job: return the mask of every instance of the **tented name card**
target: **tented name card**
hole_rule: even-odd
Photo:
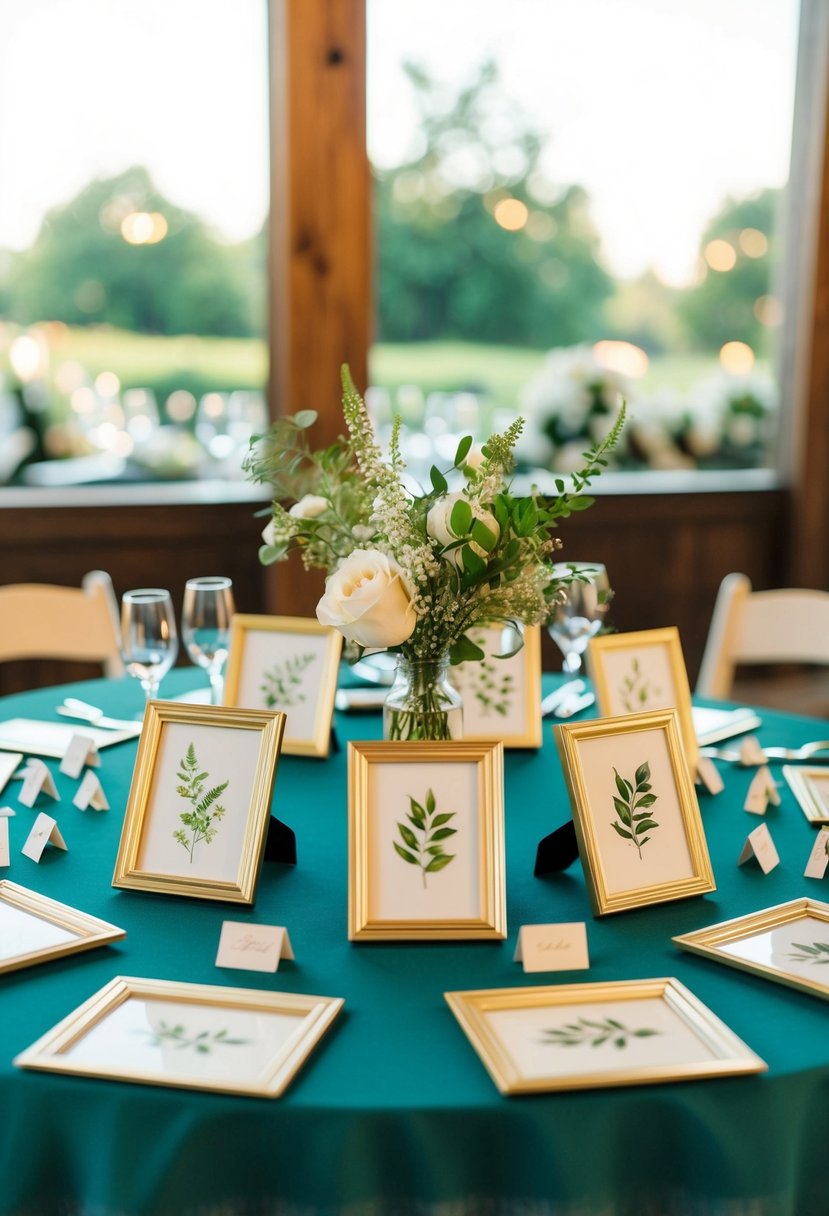
[[[718,795],[724,788],[724,782],[718,770],[711,759],[706,756],[699,756],[696,767],[697,779],[711,795]]]
[[[73,805],[84,812],[88,807],[98,811],[108,810],[110,806],[97,775],[91,771],[87,771],[73,799]]]
[[[287,929],[279,926],[230,921],[223,921],[215,966],[221,967],[273,973],[277,971],[281,959],[293,960],[294,956]]]
[[[765,875],[767,874],[779,864],[779,856],[773,841],[767,825],[763,824],[749,833],[738,861],[738,865],[742,865],[752,860],[756,860]]]
[[[740,761],[743,766],[750,767],[765,765],[767,762],[767,758],[755,736],[748,736],[741,742],[740,749]]]
[[[43,761],[31,758],[24,772],[23,783],[18,799],[25,806],[32,808],[39,794],[43,793],[58,802],[59,796],[51,772]]]
[[[523,925],[520,929],[513,961],[521,962],[525,973],[589,969],[589,963],[586,927],[584,922]]]
[[[757,771],[751,782],[744,804],[744,810],[757,815],[764,815],[770,803],[775,806],[779,806],[781,801],[777,786],[767,765],[763,765]]]
[[[67,851],[67,846],[55,820],[42,812],[38,815],[21,852],[32,860],[39,863],[45,848],[50,844],[62,850]]]
[[[10,866],[9,825],[9,819],[7,815],[0,815],[0,868],[4,868]]]
[[[824,827],[819,832],[813,844],[804,873],[805,878],[823,879],[829,864],[829,828]]]
[[[84,767],[100,767],[100,759],[97,747],[93,739],[89,736],[82,734],[73,734],[60,765],[60,772],[72,778],[78,778]]]

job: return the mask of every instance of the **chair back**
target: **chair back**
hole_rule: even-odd
[[[695,691],[698,695],[715,698],[727,698],[732,690],[736,665],[748,663],[799,663],[829,666],[829,592],[794,588],[753,592],[750,581],[744,574],[732,573],[723,578],[717,597]]]
[[[109,575],[102,571],[93,571],[84,576],[81,588],[42,584],[8,584],[0,587],[0,662],[21,659],[56,659],[101,663],[107,676],[124,675],[124,667],[119,654],[119,633],[117,603]]]

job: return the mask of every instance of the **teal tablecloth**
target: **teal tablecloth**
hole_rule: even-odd
[[[829,894],[802,875],[813,833],[785,786],[782,803],[767,816],[782,862],[770,875],[735,864],[746,834],[758,821],[740,809],[751,773],[725,769],[726,793],[701,802],[718,888],[712,896],[592,920],[579,863],[563,875],[540,880],[532,876],[537,840],[570,816],[550,727],[541,753],[507,753],[506,827],[509,939],[502,943],[349,944],[346,938],[346,748],[324,760],[281,758],[273,810],[297,831],[298,866],[265,865],[253,910],[110,888],[136,744],[121,744],[102,753],[101,778],[113,809],[82,814],[70,804],[75,784],[54,771],[63,800],[56,814],[70,849],[34,863],[19,854],[33,813],[16,804],[14,786],[1,798],[19,811],[10,824],[13,863],[2,875],[115,922],[129,933],[121,944],[0,976],[0,1212],[29,1216],[42,1213],[232,1216],[237,1215],[457,1216],[714,1213],[720,1216],[824,1216],[829,1207],[824,1171],[826,1117],[829,1112],[829,1007],[820,1000],[675,950],[670,936],[797,896]],[[769,1063],[769,1074],[737,1079],[515,1098],[500,1097],[442,999],[445,990],[552,982],[549,975],[526,977],[512,958],[521,923],[587,920],[591,970],[560,977],[568,982],[675,975],[684,982]],[[347,1007],[331,1033],[280,1101],[247,1099],[14,1070],[11,1058],[116,974],[344,996]],[[297,958],[272,976],[217,970],[214,961],[221,922],[227,917],[287,925]],[[760,736],[768,742],[796,744],[826,734],[826,724],[768,712]],[[94,682],[72,690],[122,716],[139,708],[139,689],[129,682]],[[65,689],[31,692],[0,702],[0,716],[52,717]],[[379,737],[377,715],[336,719],[339,739]],[[167,695],[197,683],[199,673],[179,670],[167,678]]]

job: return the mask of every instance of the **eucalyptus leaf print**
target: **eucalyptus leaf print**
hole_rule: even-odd
[[[455,816],[455,812],[437,812],[436,800],[432,788],[427,791],[424,805],[409,795],[408,825],[399,821],[397,825],[402,843],[393,840],[395,851],[406,863],[420,867],[423,885],[427,888],[427,875],[439,872],[449,865],[456,855],[444,852],[444,842],[456,834],[457,829],[447,826]]]
[[[170,1025],[162,1020],[156,1029],[141,1029],[137,1032],[148,1035],[153,1046],[171,1046],[180,1050],[191,1049],[201,1055],[207,1054],[219,1047],[228,1047],[246,1045],[251,1041],[247,1039],[232,1037],[226,1028],[215,1031],[188,1032],[185,1026],[180,1024]]]
[[[544,1030],[542,1042],[551,1045],[566,1047],[571,1046],[588,1046],[596,1048],[609,1043],[621,1050],[629,1046],[632,1039],[650,1038],[661,1032],[648,1028],[630,1029],[616,1019],[608,1017],[602,1020],[593,1020],[581,1017],[575,1021],[557,1028]]]
[[[196,846],[201,843],[209,845],[217,834],[219,824],[224,816],[226,809],[218,800],[230,783],[227,781],[207,789],[210,778],[208,771],[202,771],[195,752],[194,744],[191,742],[177,772],[180,783],[176,788],[176,793],[188,803],[190,809],[182,812],[179,817],[183,826],[173,832],[173,836],[189,854],[192,865]]]
[[[316,657],[312,652],[307,654],[291,656],[282,663],[275,663],[262,673],[260,688],[267,708],[272,708],[276,706],[287,707],[304,702],[307,698],[303,688],[305,671],[314,661]]]
[[[632,842],[637,849],[640,860],[642,860],[642,847],[652,839],[651,833],[660,826],[653,818],[652,808],[657,800],[650,783],[650,764],[646,762],[637,768],[632,782],[622,777],[617,770],[613,768],[617,793],[613,800],[618,820],[611,820],[611,826],[622,839]]]
[[[817,941],[810,944],[792,943],[793,947],[801,953],[788,955],[791,960],[799,963],[820,964],[829,964],[829,943]]]

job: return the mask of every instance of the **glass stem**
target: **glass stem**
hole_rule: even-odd
[[[221,667],[208,667],[208,674],[211,690],[211,704],[216,705],[221,705],[223,700],[223,689],[224,681]]]
[[[582,662],[580,654],[571,651],[564,656],[563,669],[567,672],[573,674],[578,673],[581,669]]]

